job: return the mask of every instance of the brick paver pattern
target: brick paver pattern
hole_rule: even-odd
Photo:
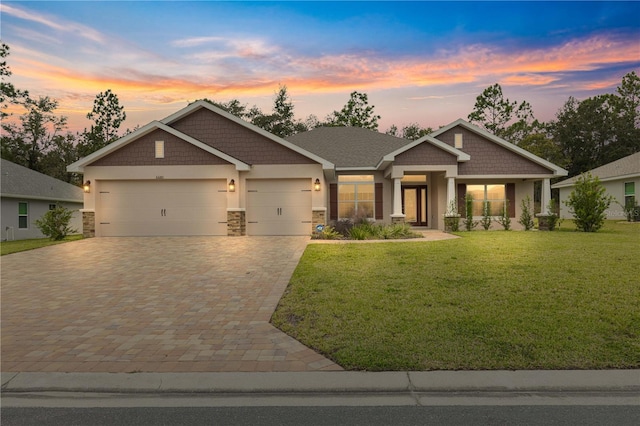
[[[92,238],[1,257],[1,372],[153,372],[288,371],[341,370],[339,366],[273,327],[269,321],[308,242],[308,237],[151,237],[147,238]]]

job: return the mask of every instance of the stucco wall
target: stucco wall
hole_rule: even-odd
[[[633,178],[605,181],[601,183],[605,187],[607,194],[612,196],[616,199],[611,204],[606,213],[607,219],[618,220],[625,220],[626,218],[623,207],[624,203],[624,182],[635,182],[635,193],[636,201],[640,202],[640,177]],[[569,211],[569,207],[566,206],[564,202],[569,198],[570,193],[574,190],[574,186],[561,188],[559,189],[560,197],[560,214],[562,218],[572,219],[573,215]]]
[[[1,234],[0,239],[4,241],[7,237],[7,227],[13,227],[13,239],[17,240],[39,238],[45,237],[33,222],[41,218],[49,209],[49,204],[55,204],[57,200],[33,200],[18,198],[8,198],[2,197],[1,204],[0,228]],[[63,206],[74,211],[70,225],[71,227],[76,229],[78,233],[82,233],[82,216],[78,210],[82,208],[82,203],[72,203],[62,202]],[[28,202],[28,220],[29,224],[27,229],[19,229],[18,216],[18,202]],[[10,240],[12,236],[9,232]]]

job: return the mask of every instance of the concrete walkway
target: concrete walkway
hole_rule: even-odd
[[[308,237],[170,237],[166,238],[92,238],[1,257],[2,372],[224,372],[342,370],[339,366],[270,325],[269,321],[308,242]]]

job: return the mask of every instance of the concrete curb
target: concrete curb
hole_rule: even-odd
[[[111,393],[266,393],[340,393],[457,392],[557,392],[565,391],[578,392],[640,392],[640,370],[573,370],[553,371],[543,370],[539,371],[444,371],[422,372],[329,372],[269,373],[43,373],[1,373],[2,392],[49,392],[53,391]]]

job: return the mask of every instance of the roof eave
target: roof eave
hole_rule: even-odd
[[[64,198],[52,196],[40,196],[24,194],[0,193],[0,198],[10,198],[35,200],[50,201],[54,201],[74,203],[83,203],[83,197],[75,199]]]
[[[83,173],[85,165],[92,163],[105,156],[113,152],[123,146],[157,129],[160,122],[156,121],[153,121],[131,133],[90,154],[67,166],[67,171],[72,172]]]

